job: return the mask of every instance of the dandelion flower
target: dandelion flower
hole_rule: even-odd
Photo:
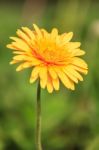
[[[31,67],[32,68],[32,72],[30,78],[30,83],[32,83],[38,79],[40,80],[40,84],[41,88],[47,88],[48,92],[52,93],[51,92],[55,89],[55,90],[59,90],[59,87],[60,81],[64,84],[66,88],[73,90],[75,89],[75,83],[78,83],[79,80],[83,82],[83,78],[81,74],[87,74],[88,70],[88,67],[85,61],[78,57],[85,54],[86,53],[82,50],[80,48],[81,43],[79,42],[71,42],[72,36],[73,38],[73,33],[71,32],[67,33],[59,34],[57,29],[55,28],[52,29],[51,33],[48,32],[44,29],[39,29],[39,27],[38,26],[34,24],[34,30],[30,30],[30,29],[26,27],[22,27],[22,30],[18,29],[16,33],[17,33],[17,37],[10,37],[13,41],[12,43],[7,45],[8,48],[12,49],[15,55],[10,63],[11,64],[19,63],[21,64],[17,67],[16,71],[20,71],[27,68]]]

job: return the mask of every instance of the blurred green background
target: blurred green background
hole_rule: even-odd
[[[89,66],[89,74],[84,78],[84,82],[80,82],[76,87],[76,90],[73,92],[68,90],[61,85],[60,91],[56,92],[52,94],[48,94],[46,90],[42,90],[42,136],[43,150],[99,150],[99,68],[99,4],[99,0],[11,0],[0,0],[0,150],[35,150],[35,142],[36,100],[36,93],[37,83],[30,85],[29,80],[31,69],[28,69],[19,73],[14,72],[17,65],[10,66],[9,63],[12,57],[11,51],[6,48],[6,44],[10,43],[9,36],[15,35],[16,30],[22,26],[27,26],[32,28],[32,23],[35,23],[39,26],[45,28],[50,31],[52,27],[56,27],[59,29],[60,33],[65,32],[74,31],[74,36],[73,41],[82,41],[82,47],[86,52],[84,58],[87,62]]]

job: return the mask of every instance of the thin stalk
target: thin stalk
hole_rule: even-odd
[[[41,139],[41,94],[40,81],[38,82],[37,93],[37,109],[36,107],[37,113],[37,121],[36,124],[37,122],[36,127],[36,149],[38,150],[42,150]]]

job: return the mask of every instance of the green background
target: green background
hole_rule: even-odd
[[[84,76],[84,82],[80,82],[76,87],[76,90],[73,92],[68,90],[61,85],[60,91],[49,94],[46,90],[42,90],[42,136],[43,150],[99,150],[99,1],[97,0],[25,0],[0,0],[0,150],[35,150],[35,135],[36,113],[36,93],[37,83],[30,85],[29,80],[31,69],[28,69],[18,73],[14,71],[17,65],[10,66],[9,63],[12,59],[12,55],[11,50],[7,49],[6,46],[10,41],[8,36],[15,36],[16,30],[22,26],[29,26],[32,30],[32,24],[35,23],[40,27],[46,28],[49,31],[51,31],[52,27],[57,27],[60,33],[72,31],[74,32],[74,36],[73,41],[81,41],[82,43],[81,48],[85,50],[87,54],[83,57],[89,65],[89,72],[87,76]]]

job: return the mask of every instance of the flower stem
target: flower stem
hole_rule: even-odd
[[[40,81],[38,82],[37,93],[37,118],[36,131],[36,146],[37,150],[42,150],[41,141],[41,100],[40,96],[41,94]]]

